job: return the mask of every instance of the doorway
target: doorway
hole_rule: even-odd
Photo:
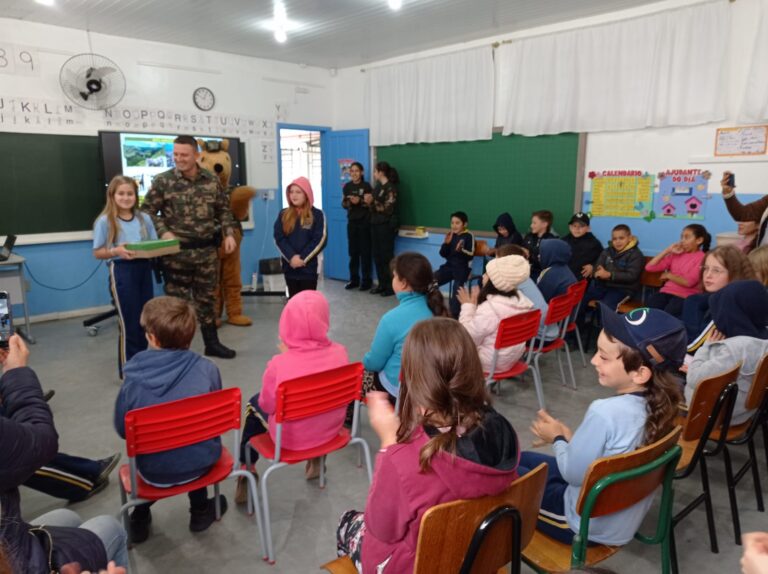
[[[282,208],[287,207],[287,200],[285,196],[285,188],[290,182],[299,177],[307,177],[312,185],[314,200],[314,207],[322,210],[323,202],[322,183],[322,152],[321,139],[323,130],[309,128],[279,127],[280,162],[280,186],[282,202]]]

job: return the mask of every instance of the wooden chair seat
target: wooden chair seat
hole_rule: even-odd
[[[726,441],[730,442],[740,438],[746,434],[752,423],[752,419],[750,419],[743,423],[738,425],[731,425],[728,430],[726,437]],[[712,440],[719,440],[720,436],[720,429],[714,429],[711,435]]]
[[[564,544],[549,537],[537,530],[534,535],[532,540],[523,552],[526,562],[533,564],[537,568],[544,571],[554,573],[567,572],[571,570],[572,546]],[[596,564],[608,558],[620,550],[621,546],[596,545],[587,547],[586,565]]]
[[[698,440],[691,440],[689,441],[679,440],[678,444],[682,449],[682,455],[676,467],[677,472],[687,468],[691,462],[699,442]]]
[[[352,560],[347,555],[336,559],[321,566],[321,569],[324,569],[332,574],[359,574]]]

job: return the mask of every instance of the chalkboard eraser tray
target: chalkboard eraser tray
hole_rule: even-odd
[[[178,253],[180,250],[180,243],[178,239],[169,239],[165,240],[151,240],[128,244],[124,245],[126,249],[133,252],[135,258],[151,258]]]

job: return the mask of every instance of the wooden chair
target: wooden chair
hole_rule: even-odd
[[[645,266],[653,257],[646,256],[640,282],[641,286],[641,296],[640,300],[632,299],[622,302],[617,309],[619,313],[626,313],[636,308],[644,307],[649,291],[657,290],[665,283],[661,280],[662,272],[654,272],[646,271]]]
[[[569,286],[568,291],[574,302],[574,306],[566,329],[566,333],[574,332],[580,354],[583,368],[586,368],[586,358],[579,330],[577,326],[576,320],[580,310],[587,287],[587,280],[583,279]]]
[[[747,473],[751,469],[758,511],[765,511],[754,440],[755,434],[764,423],[768,414],[768,354],[761,359],[754,376],[745,403],[745,409],[755,411],[747,421],[737,425],[732,425],[728,428],[726,436],[726,444],[723,450],[726,474],[726,480],[728,487],[736,544],[741,544],[741,532],[739,514],[735,489],[739,482]],[[730,454],[728,446],[738,446],[747,444],[749,457],[734,475]],[[712,436],[713,440],[719,440],[723,428],[714,430]]]
[[[657,442],[629,453],[602,458],[593,462],[585,475],[577,505],[577,512],[581,515],[580,529],[570,546],[555,540],[537,531],[528,547],[523,550],[523,560],[538,572],[566,572],[570,569],[591,566],[604,560],[619,551],[621,547],[596,544],[588,547],[589,522],[592,518],[607,515],[627,508],[651,495],[661,486],[662,495],[658,518],[654,535],[649,537],[637,533],[634,538],[646,544],[660,544],[662,548],[662,572],[669,573],[671,518],[673,491],[673,475],[682,451],[677,443],[681,430],[679,426]]]
[[[238,387],[223,390],[130,411],[125,416],[125,440],[129,463],[119,468],[120,488],[122,504],[120,511],[130,544],[130,527],[127,512],[136,505],[182,494],[210,485],[214,485],[216,511],[217,520],[221,517],[219,497],[219,482],[225,479],[243,476],[248,481],[249,495],[257,499],[256,481],[251,473],[241,469],[239,464],[228,449],[223,447],[220,458],[209,472],[194,481],[166,488],[158,488],[147,483],[139,476],[135,456],[158,453],[195,444],[216,437],[233,430],[233,452],[239,452],[241,412],[241,392]],[[266,543],[261,514],[255,511],[262,551],[266,552]]]
[[[549,301],[547,314],[544,323],[545,327],[554,324],[558,325],[558,337],[553,340],[544,342],[544,339],[540,339],[534,349],[533,362],[538,380],[542,380],[539,362],[542,355],[555,351],[563,350],[567,361],[573,389],[577,388],[570,355],[564,338],[574,305],[574,300],[570,293],[566,293],[554,297]],[[567,382],[560,354],[556,354],[560,371],[562,384],[567,387]]]
[[[672,517],[672,535],[671,539],[672,571],[676,574],[678,569],[674,535],[674,527],[693,510],[703,503],[705,507],[710,540],[711,552],[718,553],[718,548],[706,458],[717,456],[725,447],[725,433],[714,441],[714,446],[710,446],[709,442],[713,437],[713,432],[720,426],[728,428],[738,389],[735,383],[742,364],[724,373],[704,380],[699,383],[690,402],[686,416],[680,416],[677,422],[683,426],[683,431],[679,444],[683,450],[675,476],[675,480],[688,478],[699,466],[703,492]]]
[[[428,510],[421,519],[413,574],[442,574],[456,572],[463,574],[485,574],[506,572],[505,565],[511,562],[513,574],[519,573],[521,549],[526,547],[534,535],[538,512],[546,484],[547,464],[542,464],[511,483],[509,487],[499,495],[467,500],[460,500],[438,505]],[[320,567],[334,574],[356,574],[355,566],[348,557],[342,557]],[[499,514],[506,516],[516,514],[519,519],[492,521],[491,526],[483,525]]]
[[[325,487],[325,461],[327,454],[340,450],[351,444],[359,445],[364,456],[369,482],[372,480],[372,467],[369,447],[365,439],[357,435],[362,387],[360,383],[363,369],[361,362],[348,365],[282,382],[277,389],[276,404],[274,416],[277,425],[275,442],[267,432],[251,438],[246,449],[246,468],[251,468],[251,449],[256,450],[262,457],[273,461],[261,477],[260,483],[266,545],[269,563],[274,563],[275,556],[272,538],[268,492],[268,480],[273,472],[280,468],[320,457],[320,488]],[[342,421],[337,435],[324,444],[305,450],[286,449],[282,444],[282,423],[304,419],[345,407],[354,401],[354,412],[351,432],[342,426]],[[251,497],[249,492],[249,509],[251,502]]]
[[[528,369],[532,371],[539,404],[541,409],[545,409],[545,405],[542,384],[537,372],[531,365],[534,341],[539,329],[541,317],[541,311],[537,309],[526,313],[507,318],[501,321],[498,328],[497,335],[494,345],[494,353],[489,372],[485,374],[486,385],[496,382],[499,386],[502,380],[507,379],[524,374]],[[524,356],[507,370],[503,371],[496,370],[499,351],[504,348],[515,346],[524,343],[528,343]]]

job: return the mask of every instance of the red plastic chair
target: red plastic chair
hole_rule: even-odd
[[[545,327],[556,324],[559,329],[559,336],[552,341],[539,340],[539,344],[534,348],[533,362],[536,373],[541,382],[541,373],[539,363],[541,356],[554,351],[563,350],[567,360],[573,388],[576,388],[575,376],[568,348],[564,338],[574,306],[574,300],[569,292],[553,297],[549,302],[549,307],[544,323]],[[567,385],[566,378],[560,354],[557,354],[558,364],[563,385]]]
[[[352,444],[358,444],[365,456],[369,482],[372,482],[372,467],[369,447],[366,441],[357,435],[359,422],[362,387],[361,382],[363,367],[362,363],[354,363],[334,369],[282,382],[277,389],[276,406],[274,415],[277,425],[275,442],[268,432],[254,436],[249,442],[249,447],[246,451],[246,465],[251,468],[251,447],[265,458],[273,461],[261,477],[260,481],[268,558],[271,564],[275,559],[271,530],[268,494],[268,481],[271,474],[279,468],[320,457],[320,488],[325,487],[325,461],[326,455]],[[304,419],[344,407],[354,401],[354,411],[352,429],[348,430],[340,423],[339,434],[323,445],[304,450],[292,450],[281,447],[282,423]]]
[[[533,373],[535,386],[540,408],[545,409],[543,390],[536,371],[531,365],[534,343],[541,319],[541,310],[537,309],[526,313],[507,318],[501,321],[498,328],[490,370],[486,375],[486,384],[490,384],[521,375],[530,369]],[[528,344],[523,357],[505,371],[497,372],[496,367],[499,353],[501,349],[518,345],[524,343]]]
[[[587,287],[587,282],[585,278],[568,287],[568,293],[572,296],[574,303],[574,307],[565,333],[575,332],[575,335],[584,369],[587,366],[585,354],[579,330],[576,323],[576,319],[580,310]]]
[[[223,447],[219,460],[207,474],[191,482],[166,488],[159,488],[146,483],[137,473],[136,456],[162,452],[191,445],[217,437],[229,431],[233,431],[233,451],[238,453],[240,438],[241,408],[241,392],[239,388],[232,388],[130,411],[125,416],[126,447],[129,463],[121,466],[119,471],[122,505],[120,513],[129,536],[128,510],[136,505],[182,494],[214,484],[217,520],[221,517],[219,498],[219,482],[225,479],[240,476],[246,477],[251,495],[257,500],[256,480],[251,473],[241,469],[229,450]],[[260,513],[256,511],[256,517],[262,550],[266,551],[266,541]]]

